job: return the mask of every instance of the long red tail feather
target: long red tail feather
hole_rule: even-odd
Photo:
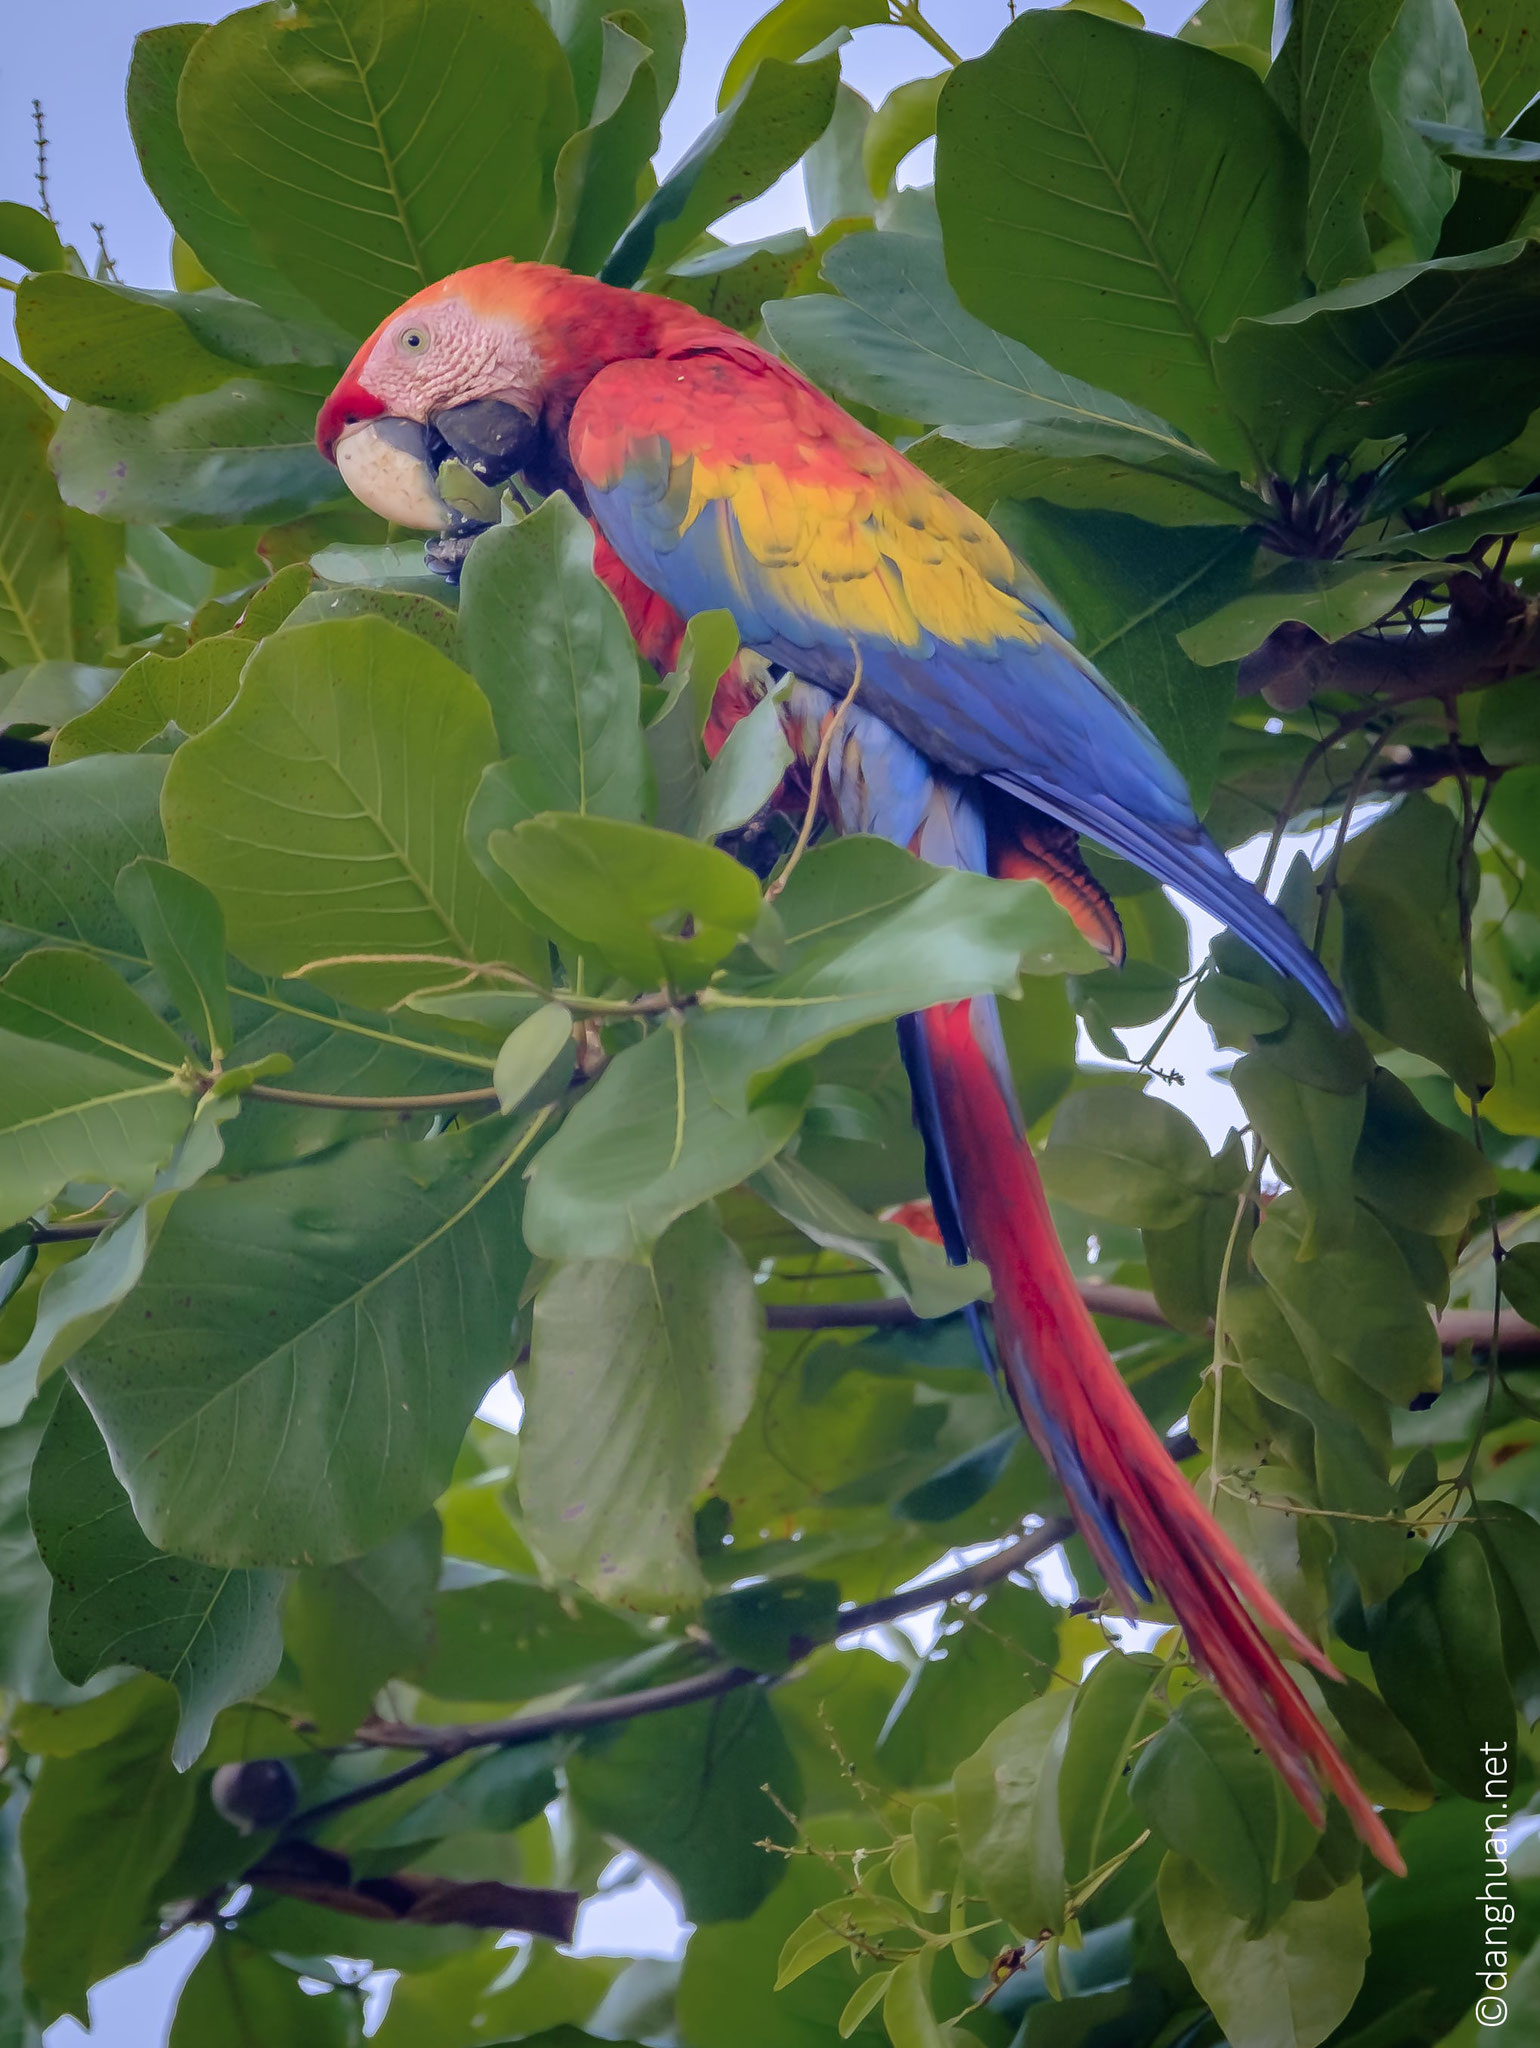
[[[1037,1166],[974,1027],[971,1004],[929,1010],[920,1020],[950,1169],[970,1248],[988,1265],[993,1281],[995,1335],[1005,1381],[1024,1423],[1050,1461],[1058,1462],[1043,1421],[1072,1444],[1095,1492],[1112,1505],[1137,1566],[1164,1595],[1185,1634],[1192,1653],[1318,1827],[1323,1821],[1322,1785],[1339,1797],[1361,1839],[1389,1870],[1404,1875],[1404,1864],[1390,1834],[1263,1631],[1270,1628],[1293,1655],[1334,1677],[1333,1666],[1268,1592],[1184,1480],[1112,1360],[1078,1292],[1055,1231]],[[1088,1517],[1081,1528],[1111,1589],[1132,1613],[1136,1598],[1124,1564]]]

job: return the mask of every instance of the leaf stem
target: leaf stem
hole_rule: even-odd
[[[319,1092],[287,1089],[263,1084],[254,1084],[240,1092],[246,1097],[293,1105],[337,1110],[389,1112],[418,1110],[428,1112],[478,1104],[497,1103],[497,1091],[491,1087],[431,1094],[372,1097],[328,1094]]]
[[[964,61],[960,54],[952,48],[922,14],[917,0],[891,0],[894,9],[893,24],[906,27],[918,35],[953,67]]]
[[[855,660],[854,673],[849,688],[832,714],[825,719],[813,765],[807,806],[798,835],[784,868],[765,890],[765,901],[771,902],[780,894],[806,850],[817,822],[824,778],[833,741],[859,689],[863,676],[863,666],[859,645],[852,640],[851,645]]]

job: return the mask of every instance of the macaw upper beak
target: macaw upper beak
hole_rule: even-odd
[[[430,458],[428,430],[420,423],[399,417],[383,416],[354,423],[343,429],[334,444],[333,457],[351,494],[393,524],[437,532],[450,524],[452,514],[437,488],[437,464]]]

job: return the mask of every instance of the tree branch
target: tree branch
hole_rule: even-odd
[[[880,1298],[865,1302],[768,1304],[765,1311],[768,1328],[794,1330],[918,1327],[923,1320],[902,1298]],[[1154,1294],[1114,1283],[1078,1282],[1081,1296],[1093,1313],[1163,1327],[1173,1327],[1160,1309]],[[1435,1318],[1442,1350],[1452,1352],[1467,1341],[1480,1352],[1491,1348],[1494,1321],[1488,1312],[1453,1310]],[[1497,1320],[1498,1345],[1505,1356],[1540,1357],[1540,1329],[1507,1311]]]
[[[309,1822],[341,1810],[419,1776],[470,1749],[485,1747],[509,1748],[624,1721],[721,1696],[746,1685],[767,1682],[765,1674],[721,1662],[691,1676],[616,1697],[575,1702],[545,1711],[491,1722],[437,1725],[371,1720],[359,1726],[358,1740],[373,1747],[415,1749],[425,1753],[412,1764],[294,1817]],[[1069,1518],[1054,1518],[986,1558],[943,1577],[840,1611],[828,1641],[842,1638],[982,1589],[1050,1550],[1073,1532]]]

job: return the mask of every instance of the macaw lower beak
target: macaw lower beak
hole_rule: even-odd
[[[453,457],[489,488],[498,489],[527,464],[538,442],[538,424],[522,409],[504,400],[483,398],[435,413],[426,424],[386,414],[354,422],[342,428],[329,450],[351,493],[368,507],[398,525],[438,531],[451,523],[454,511],[441,494],[437,481],[440,465]]]
[[[430,458],[428,429],[416,421],[384,415],[347,426],[335,442],[333,457],[350,492],[370,509],[396,525],[438,532],[450,523],[451,511],[437,488],[437,464]]]

